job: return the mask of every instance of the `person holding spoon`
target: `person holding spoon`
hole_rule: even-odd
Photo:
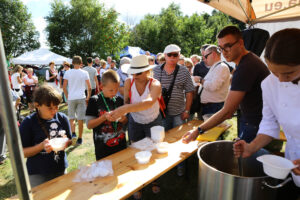
[[[248,157],[269,143],[275,138],[279,138],[280,126],[284,132],[287,139],[285,154],[285,158],[292,160],[297,167],[292,170],[293,181],[278,190],[278,195],[277,199],[298,199],[300,196],[300,114],[300,58],[299,54],[300,38],[300,29],[293,28],[291,29],[285,29],[277,32],[267,41],[265,52],[265,59],[271,73],[261,84],[263,96],[263,117],[259,127],[258,133],[256,137],[251,143],[246,143],[243,139],[237,142],[233,145],[235,157]]]

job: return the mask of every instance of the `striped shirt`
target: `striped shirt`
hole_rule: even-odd
[[[185,93],[193,92],[194,88],[190,73],[186,67],[179,65],[179,68],[175,81],[167,108],[167,114],[173,116],[181,114],[185,109]],[[153,70],[155,80],[156,79],[160,81],[162,86],[162,88],[166,88],[168,90],[173,79],[175,70],[170,74],[168,74],[165,70],[161,70],[161,65],[157,65]]]

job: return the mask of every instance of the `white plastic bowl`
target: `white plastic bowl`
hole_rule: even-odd
[[[165,136],[165,131],[163,126],[153,126],[153,128],[152,126],[150,130],[151,132],[151,138],[155,143],[162,142],[164,140]]]
[[[64,138],[66,137],[62,138],[54,138],[50,140],[49,141],[53,151],[57,152],[63,150],[64,150],[66,143],[68,140],[68,138]]]
[[[157,152],[162,154],[163,153],[169,152],[168,151],[168,143],[166,142],[159,142],[161,143],[157,143],[156,146]]]
[[[285,179],[290,172],[293,168],[298,167],[292,163],[292,161],[282,157],[274,155],[262,155],[264,156],[257,157],[257,160],[263,163],[263,167],[264,171],[268,176],[279,179]]]
[[[137,152],[135,155],[135,159],[136,158],[139,164],[147,164],[149,161],[152,155],[153,154],[149,151],[139,151],[141,152]]]

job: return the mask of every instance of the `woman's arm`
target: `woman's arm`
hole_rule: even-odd
[[[273,138],[271,136],[263,134],[260,134],[256,136],[256,137],[251,143],[247,143],[243,140],[236,142],[233,146],[235,156],[238,157],[242,156],[243,158],[251,156],[254,153],[271,142]]]
[[[114,119],[118,119],[119,118],[127,113],[132,112],[137,112],[145,110],[151,107],[157,100],[161,95],[161,85],[159,81],[153,81],[150,88],[150,92],[146,99],[138,103],[132,104],[126,104],[118,108],[111,113],[111,117]],[[125,86],[124,95],[124,99],[125,103],[129,101],[129,95],[128,82],[126,79]],[[129,79],[129,84],[131,84],[130,81]]]

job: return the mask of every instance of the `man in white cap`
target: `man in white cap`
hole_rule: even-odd
[[[154,78],[160,81],[162,86],[162,94],[167,108],[166,111],[166,116],[163,120],[163,124],[166,131],[175,127],[183,124],[185,119],[188,119],[193,98],[194,85],[192,81],[191,76],[187,68],[183,66],[177,64],[180,56],[180,47],[174,44],[171,44],[165,47],[164,54],[166,62],[164,64],[156,66],[153,71],[154,73]],[[184,174],[184,169],[182,165],[177,169],[178,175],[181,176]]]
[[[186,67],[178,65],[177,63],[179,59],[181,50],[178,46],[174,44],[170,44],[165,48],[164,52],[166,63],[158,66],[154,68],[154,77],[161,82],[163,90],[163,96],[165,92],[169,93],[169,98],[167,102],[167,113],[166,117],[163,121],[166,130],[168,130],[179,125],[183,124],[184,120],[188,118],[193,96],[194,86],[189,72]],[[171,86],[175,75],[176,71],[177,73],[174,81],[173,88],[170,88],[170,84]],[[172,92],[167,90],[172,89]]]

